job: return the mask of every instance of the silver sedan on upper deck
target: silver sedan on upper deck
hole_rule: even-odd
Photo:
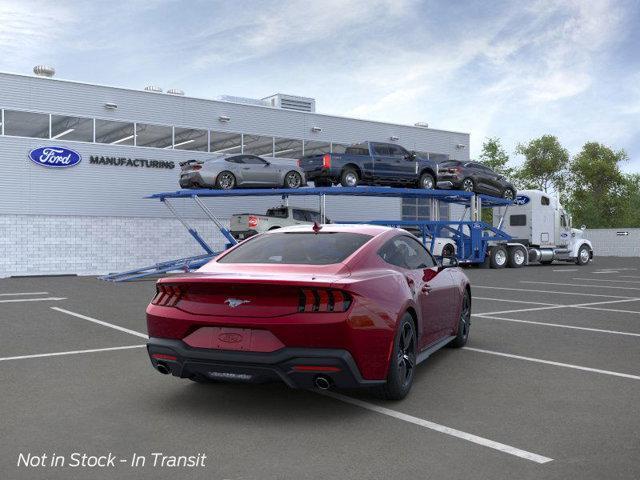
[[[220,155],[208,160],[191,160],[181,163],[180,188],[208,188],[231,189],[239,187],[276,188],[298,188],[307,184],[304,172],[293,160],[265,158],[248,154],[235,154],[231,155]]]

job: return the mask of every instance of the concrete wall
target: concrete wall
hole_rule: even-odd
[[[592,242],[595,256],[633,257],[640,257],[640,228],[621,228],[617,229],[586,229],[584,237]],[[620,234],[627,232],[628,235]]]

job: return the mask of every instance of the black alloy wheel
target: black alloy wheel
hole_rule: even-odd
[[[453,348],[460,348],[466,345],[469,336],[471,319],[471,297],[468,289],[466,289],[462,299],[462,303],[457,335],[448,345]]]
[[[376,393],[382,398],[390,400],[399,400],[405,397],[409,392],[413,382],[416,365],[417,339],[417,335],[412,317],[409,313],[405,313],[399,325],[394,342],[394,346],[390,361],[389,370],[386,383],[377,389]]]

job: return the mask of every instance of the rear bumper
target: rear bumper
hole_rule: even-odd
[[[196,377],[214,380],[233,381],[248,383],[260,383],[272,381],[282,381],[292,388],[313,388],[316,377],[323,376],[329,379],[330,383],[338,388],[361,388],[384,384],[386,380],[367,380],[363,379],[353,358],[348,351],[340,349],[302,348],[285,348],[269,353],[192,348],[180,340],[150,337],[147,347],[153,367],[157,369],[159,364],[169,369],[174,376],[185,378]],[[153,358],[154,353],[166,357],[160,359]],[[167,359],[176,356],[176,360]]]
[[[208,186],[204,179],[199,172],[192,172],[181,175],[179,182],[181,188],[195,188],[204,186]]]

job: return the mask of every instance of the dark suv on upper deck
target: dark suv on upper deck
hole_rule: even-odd
[[[492,169],[478,162],[470,161],[446,160],[439,163],[439,176],[437,186],[441,189],[450,189],[461,190],[501,197],[513,200],[516,195],[516,187],[502,175],[493,171]]]

